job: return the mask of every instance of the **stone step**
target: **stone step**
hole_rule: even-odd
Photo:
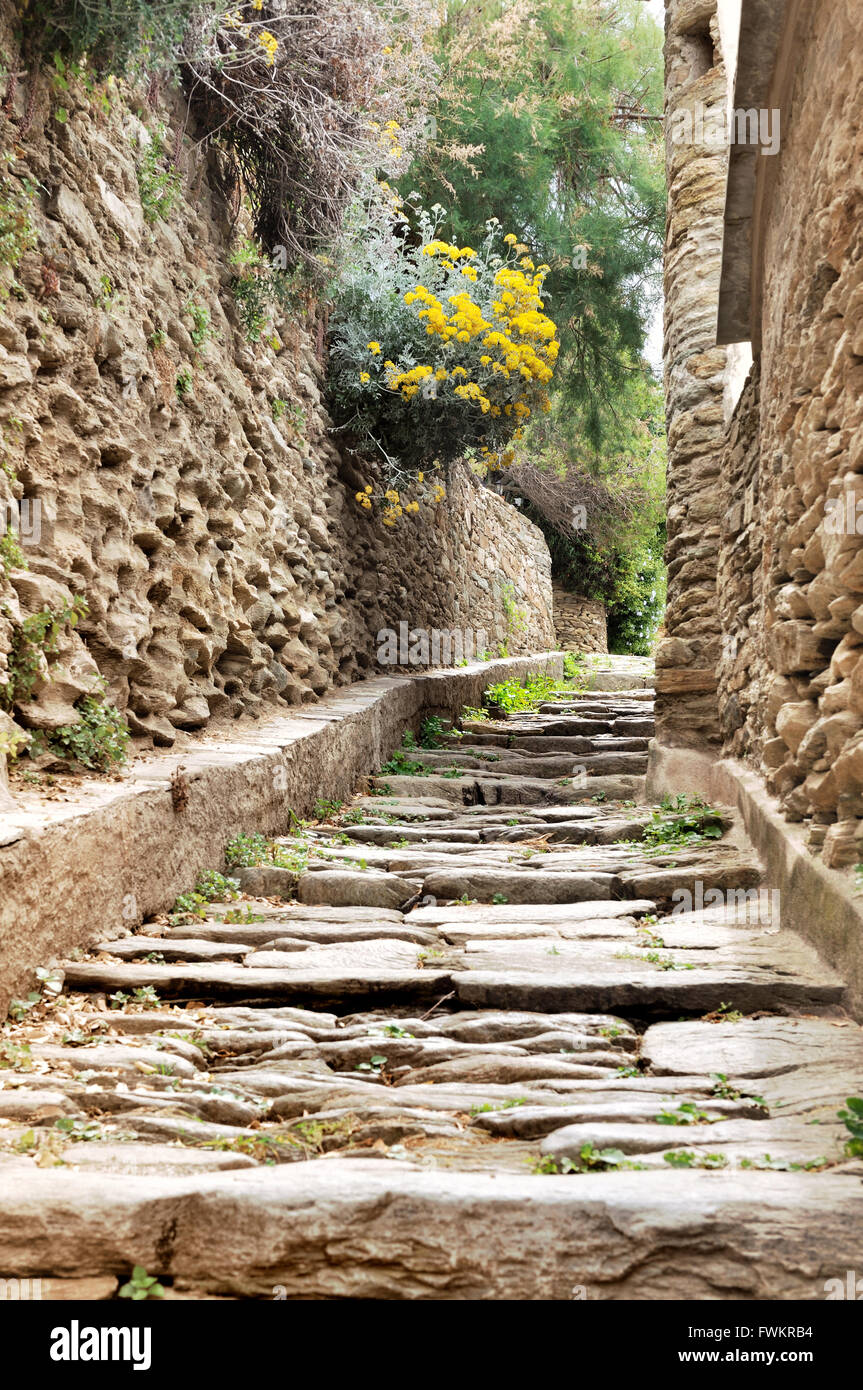
[[[270,1296],[276,1283],[294,1297],[568,1297],[575,1283],[602,1297],[812,1297],[812,1277],[852,1268],[863,1161],[848,1157],[838,1111],[863,1077],[863,1031],[843,1015],[844,984],[801,939],[781,930],[778,907],[730,812],[722,814],[723,838],[684,846],[645,844],[644,776],[607,770],[644,765],[652,724],[650,691],[564,693],[535,712],[465,725],[465,740],[413,755],[435,770],[428,776],[379,775],[343,816],[301,830],[309,867],[298,873],[270,866],[235,870],[246,900],[207,906],[204,920],[158,922],[92,949],[101,957],[66,963],[64,994],[34,1022],[15,1026],[29,1053],[7,1052],[0,1095],[0,1168],[16,1220],[0,1227],[0,1264],[5,1276],[83,1272],[101,1286],[137,1265],[172,1278],[179,1296]],[[719,905],[697,908],[712,887],[723,894]],[[572,785],[575,764],[593,774]],[[677,911],[687,893],[696,910]]]
[[[125,1274],[136,1264],[204,1293],[270,1298],[275,1284],[290,1298],[570,1300],[578,1287],[590,1298],[656,1298],[658,1264],[662,1265],[661,1298],[806,1299],[822,1295],[824,1281],[855,1267],[863,1214],[863,1190],[858,1177],[790,1173],[620,1172],[582,1181],[568,1176],[433,1172],[396,1160],[334,1160],[207,1174],[135,1176],[15,1167],[4,1174],[5,1201],[16,1217],[0,1229],[0,1263],[7,1278],[57,1270]],[[709,1254],[693,1233],[709,1231]],[[170,1263],[165,1256],[165,1229],[171,1230]],[[777,1284],[776,1250],[782,1250],[781,1282]]]

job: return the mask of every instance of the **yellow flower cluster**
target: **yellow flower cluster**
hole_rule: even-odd
[[[371,122],[371,129],[379,133],[378,138],[378,145],[385,150],[388,158],[400,159],[404,152],[401,142],[401,126],[394,120],[390,120],[381,128],[377,122]],[[380,186],[386,188],[384,184]]]
[[[264,49],[267,61],[270,66],[274,65],[279,43],[278,39],[268,30],[263,30],[257,36],[257,41]]]
[[[443,344],[455,343],[468,344],[477,339],[487,351],[480,356],[480,365],[489,373],[489,379],[520,377],[525,386],[546,385],[551,380],[559,349],[554,322],[542,312],[541,286],[550,267],[541,264],[537,270],[527,255],[520,262],[521,270],[512,264],[499,268],[493,279],[498,297],[493,300],[494,322],[490,321],[467,291],[447,296],[447,306],[422,283],[403,297],[408,307],[420,302],[418,317],[425,322],[427,335],[439,337]],[[433,374],[437,382],[460,377],[465,379],[453,387],[455,396],[478,405],[483,414],[499,417],[502,411],[479,382],[468,379],[470,373],[461,365],[448,369],[422,364],[400,373],[392,362],[387,362],[386,385],[409,401],[419,393],[423,380]],[[441,240],[433,240],[423,247],[423,254],[441,258],[441,264],[453,270],[460,260],[469,260],[477,254],[469,247],[461,248]],[[520,425],[531,415],[530,407],[520,397],[503,405],[503,414],[516,417]],[[476,267],[464,263],[459,269],[475,280],[478,273]],[[548,409],[548,398],[544,392],[539,396],[540,408]],[[510,247],[518,243],[513,233],[504,238]]]
[[[409,500],[395,488],[390,487],[384,491],[380,500],[384,503],[381,513],[381,521],[389,528],[395,527],[401,517],[414,515],[420,511],[420,501],[416,498]],[[355,493],[355,499],[364,510],[368,511],[372,510],[374,501],[374,490],[372,485],[366,485],[365,489]],[[438,505],[446,498],[446,490],[442,483],[436,481],[430,495],[426,494],[422,499],[434,505]],[[424,472],[417,472],[416,482],[421,485],[424,481]]]
[[[484,415],[491,410],[491,402],[482,392],[477,382],[469,382],[458,385],[454,389],[454,394],[461,399],[477,401]]]
[[[402,373],[398,373],[393,363],[388,363],[389,370],[386,378],[387,386],[394,390],[400,390],[404,398],[408,400],[417,394],[424,379],[433,375],[433,368],[428,365],[420,365]]]

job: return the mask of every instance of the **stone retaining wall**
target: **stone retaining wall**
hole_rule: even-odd
[[[586,653],[594,652],[608,653],[606,607],[600,602],[571,593],[558,584],[553,584],[554,626],[557,645],[563,650]]]
[[[19,509],[24,569],[11,552],[0,565],[0,687],[7,681],[14,632],[29,615],[86,600],[87,613],[44,663],[32,695],[12,711],[19,729],[51,731],[77,721],[75,702],[101,679],[137,737],[159,747],[182,746],[196,731],[314,701],[332,689],[381,672],[378,633],[383,629],[482,633],[485,647],[517,655],[554,645],[549,556],[541,531],[459,465],[446,477],[447,498],[435,507],[430,498],[392,530],[358,505],[355,493],[377,480],[370,467],[347,455],[331,429],[322,395],[323,319],[313,302],[299,300],[289,315],[277,309],[254,342],[240,320],[230,256],[236,229],[214,186],[179,105],[115,85],[108,105],[73,81],[59,121],[51,83],[21,80],[10,113],[0,112],[0,149],[12,151],[2,196],[20,200],[35,229],[0,313],[0,507],[4,521]],[[165,216],[146,221],[137,180],[142,148],[161,125],[180,174],[178,197]],[[0,776],[5,745],[21,736],[0,714]],[[12,53],[12,41],[6,9],[0,8],[0,45]],[[412,670],[427,664],[419,648],[410,659]]]

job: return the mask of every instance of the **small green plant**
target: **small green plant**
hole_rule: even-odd
[[[644,829],[643,841],[648,851],[657,851],[670,847],[684,847],[722,838],[723,832],[721,812],[705,803],[700,797],[688,798],[682,795],[664,798],[659,809],[653,812],[651,820]]]
[[[64,726],[51,733],[46,740],[48,747],[59,755],[66,757],[93,771],[106,772],[126,761],[130,734],[125,719],[115,706],[100,696],[89,695],[81,698],[75,706],[81,717],[75,725]]]
[[[574,1163],[566,1156],[559,1161],[552,1156],[545,1156],[531,1162],[531,1171],[537,1175],[558,1175],[575,1171]]]
[[[181,177],[179,171],[169,158],[165,149],[166,127],[160,123],[149,134],[149,139],[143,148],[137,170],[140,198],[145,220],[151,225],[168,218],[181,189]]]
[[[8,710],[30,697],[33,687],[43,671],[46,660],[58,651],[61,637],[67,625],[73,627],[88,613],[88,605],[82,596],[76,596],[71,603],[66,603],[57,611],[46,607],[13,626],[10,651],[7,658],[8,680],[0,689],[0,707]]]
[[[421,721],[419,736],[419,743],[421,747],[431,750],[438,748],[444,743],[447,731],[442,720],[436,716],[429,716]]]
[[[28,568],[27,562],[20,545],[18,537],[11,523],[7,527],[5,534],[0,535],[0,568],[7,575],[11,569],[24,569]]]
[[[576,1158],[562,1157],[559,1161],[550,1156],[539,1160],[533,1167],[534,1173],[557,1174],[613,1171],[616,1170],[640,1170],[644,1165],[627,1159],[621,1150],[612,1148],[597,1149],[589,1141],[582,1146]]]
[[[668,1125],[688,1125],[706,1123],[712,1123],[714,1118],[691,1102],[683,1102],[674,1111],[664,1110],[654,1118],[657,1123]]]
[[[741,1159],[740,1164],[741,1169],[776,1171],[817,1171],[830,1166],[825,1156],[819,1156],[801,1163],[786,1159],[772,1157],[768,1152],[762,1156],[751,1158],[745,1157]]]
[[[99,276],[99,291],[95,298],[95,305],[110,315],[115,307],[115,293],[112,280],[106,272]]]
[[[225,853],[226,865],[229,869],[236,867],[257,867],[270,866],[287,869],[295,873],[304,872],[308,858],[308,846],[302,835],[295,836],[289,844],[278,844],[257,832],[239,834],[231,839],[226,846]]]
[[[322,821],[326,821],[334,819],[338,814],[344,803],[340,800],[330,800],[319,798],[314,802],[313,815],[314,819]]]
[[[738,1100],[740,1097],[740,1092],[729,1082],[726,1073],[711,1073],[711,1080],[713,1084],[713,1093],[717,1098],[732,1100]]]
[[[585,678],[584,655],[571,651],[566,651],[563,657],[563,663],[564,679],[569,682],[581,684]]]
[[[279,310],[296,314],[307,286],[302,268],[292,272],[277,268],[265,258],[257,244],[250,239],[243,239],[234,246],[228,259],[235,272],[231,285],[239,317],[247,338],[252,342],[260,342],[270,326],[274,311]],[[270,332],[266,337],[274,351],[282,350],[282,342],[275,333]],[[305,423],[305,413],[299,407],[295,422],[300,429]]]
[[[664,1162],[674,1168],[695,1168],[718,1169],[728,1166],[728,1158],[723,1154],[719,1153],[697,1154],[692,1151],[677,1150],[679,1151],[668,1152],[663,1155]]]
[[[195,891],[204,896],[207,901],[214,902],[227,902],[237,898],[239,891],[239,881],[232,877],[228,877],[217,871],[209,870],[202,872],[197,881]]]
[[[22,1071],[31,1071],[33,1064],[29,1044],[17,1044],[3,1039],[0,1043],[0,1069],[10,1069]]]
[[[272,413],[274,421],[284,420],[294,435],[302,437],[306,428],[306,413],[303,407],[281,398],[275,398],[272,402]]]
[[[192,327],[190,331],[190,336],[194,346],[198,348],[202,347],[213,334],[209,308],[190,299],[185,306],[185,313],[192,319]]]
[[[844,1124],[850,1135],[845,1147],[846,1156],[853,1157],[863,1156],[863,1097],[846,1097],[846,1108],[837,1112],[838,1117]]]
[[[555,685],[553,678],[543,675],[527,676],[523,682],[515,678],[488,687],[483,696],[483,703],[491,709],[501,710],[507,713],[529,710],[551,697],[554,691]]]
[[[175,389],[177,396],[180,400],[184,399],[187,395],[191,394],[193,386],[193,375],[190,368],[183,368],[177,372],[175,383]]]
[[[515,600],[515,586],[509,581],[505,581],[501,586],[501,603],[506,619],[508,633],[519,632],[525,630],[528,614],[526,609],[517,607]]]
[[[508,897],[502,893],[498,892],[492,896],[492,903],[497,905],[508,903]]]
[[[460,719],[463,723],[465,721],[472,722],[488,722],[490,718],[489,712],[485,709],[468,706],[464,706],[461,712]]]
[[[149,345],[152,350],[162,349],[166,346],[167,340],[167,332],[160,328],[155,330],[150,336],[149,341]]]
[[[154,1276],[149,1276],[145,1268],[141,1266],[134,1266],[130,1280],[119,1289],[119,1297],[139,1301],[143,1301],[153,1298],[163,1298],[166,1291]]]
[[[249,908],[242,909],[232,908],[225,913],[223,919],[226,924],[249,924],[264,921],[265,917],[261,914],[256,914]]]
[[[741,1011],[733,1007],[730,1002],[721,1002],[716,1012],[720,1017],[721,1021],[735,1023],[741,1021],[744,1016]]]
[[[0,298],[6,299],[10,292],[20,295],[21,291],[14,277],[14,272],[25,253],[35,247],[37,238],[33,215],[38,185],[28,179],[19,179],[8,171],[15,157],[11,152],[3,152],[0,156],[0,213],[0,264],[12,272],[11,283],[0,284]]]
[[[375,1054],[366,1062],[358,1063],[357,1070],[370,1072],[376,1075],[380,1075],[386,1065],[387,1061],[386,1056],[379,1054]]]
[[[64,1116],[55,1120],[53,1127],[74,1142],[83,1142],[97,1140],[102,1136],[98,1125],[79,1118]]]
[[[108,996],[109,1007],[113,1010],[123,1009],[130,999],[129,995],[121,990],[119,990]]]
[[[409,758],[404,750],[400,749],[395,752],[392,758],[381,767],[380,772],[384,774],[407,776],[424,776],[429,774],[430,770],[424,763]]]
[[[154,986],[150,985],[146,985],[135,989],[132,996],[132,1002],[140,1004],[146,1009],[157,1009],[161,1007],[161,1000]]]
[[[224,875],[218,871],[206,870],[199,875],[193,890],[178,897],[169,916],[169,920],[172,925],[178,925],[191,920],[203,920],[206,916],[205,906],[211,902],[229,902],[239,897],[239,881],[235,878]]]

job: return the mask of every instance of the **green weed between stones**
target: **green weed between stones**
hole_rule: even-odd
[[[863,1156],[863,1098],[857,1097],[847,1097],[846,1102],[847,1108],[837,1112],[838,1117],[844,1124],[850,1136],[845,1146],[846,1156],[853,1157]]]
[[[646,1165],[628,1159],[621,1150],[612,1148],[596,1149],[592,1143],[587,1143],[580,1149],[576,1160],[566,1156],[557,1159],[552,1156],[546,1156],[532,1162],[532,1171],[536,1174],[563,1174],[616,1171],[642,1171]]]
[[[721,812],[711,807],[699,797],[689,798],[679,795],[675,797],[665,797],[660,804],[660,808],[652,813],[651,821],[644,828],[643,842],[647,853],[660,851],[671,847],[682,848],[720,839],[723,833]]]

